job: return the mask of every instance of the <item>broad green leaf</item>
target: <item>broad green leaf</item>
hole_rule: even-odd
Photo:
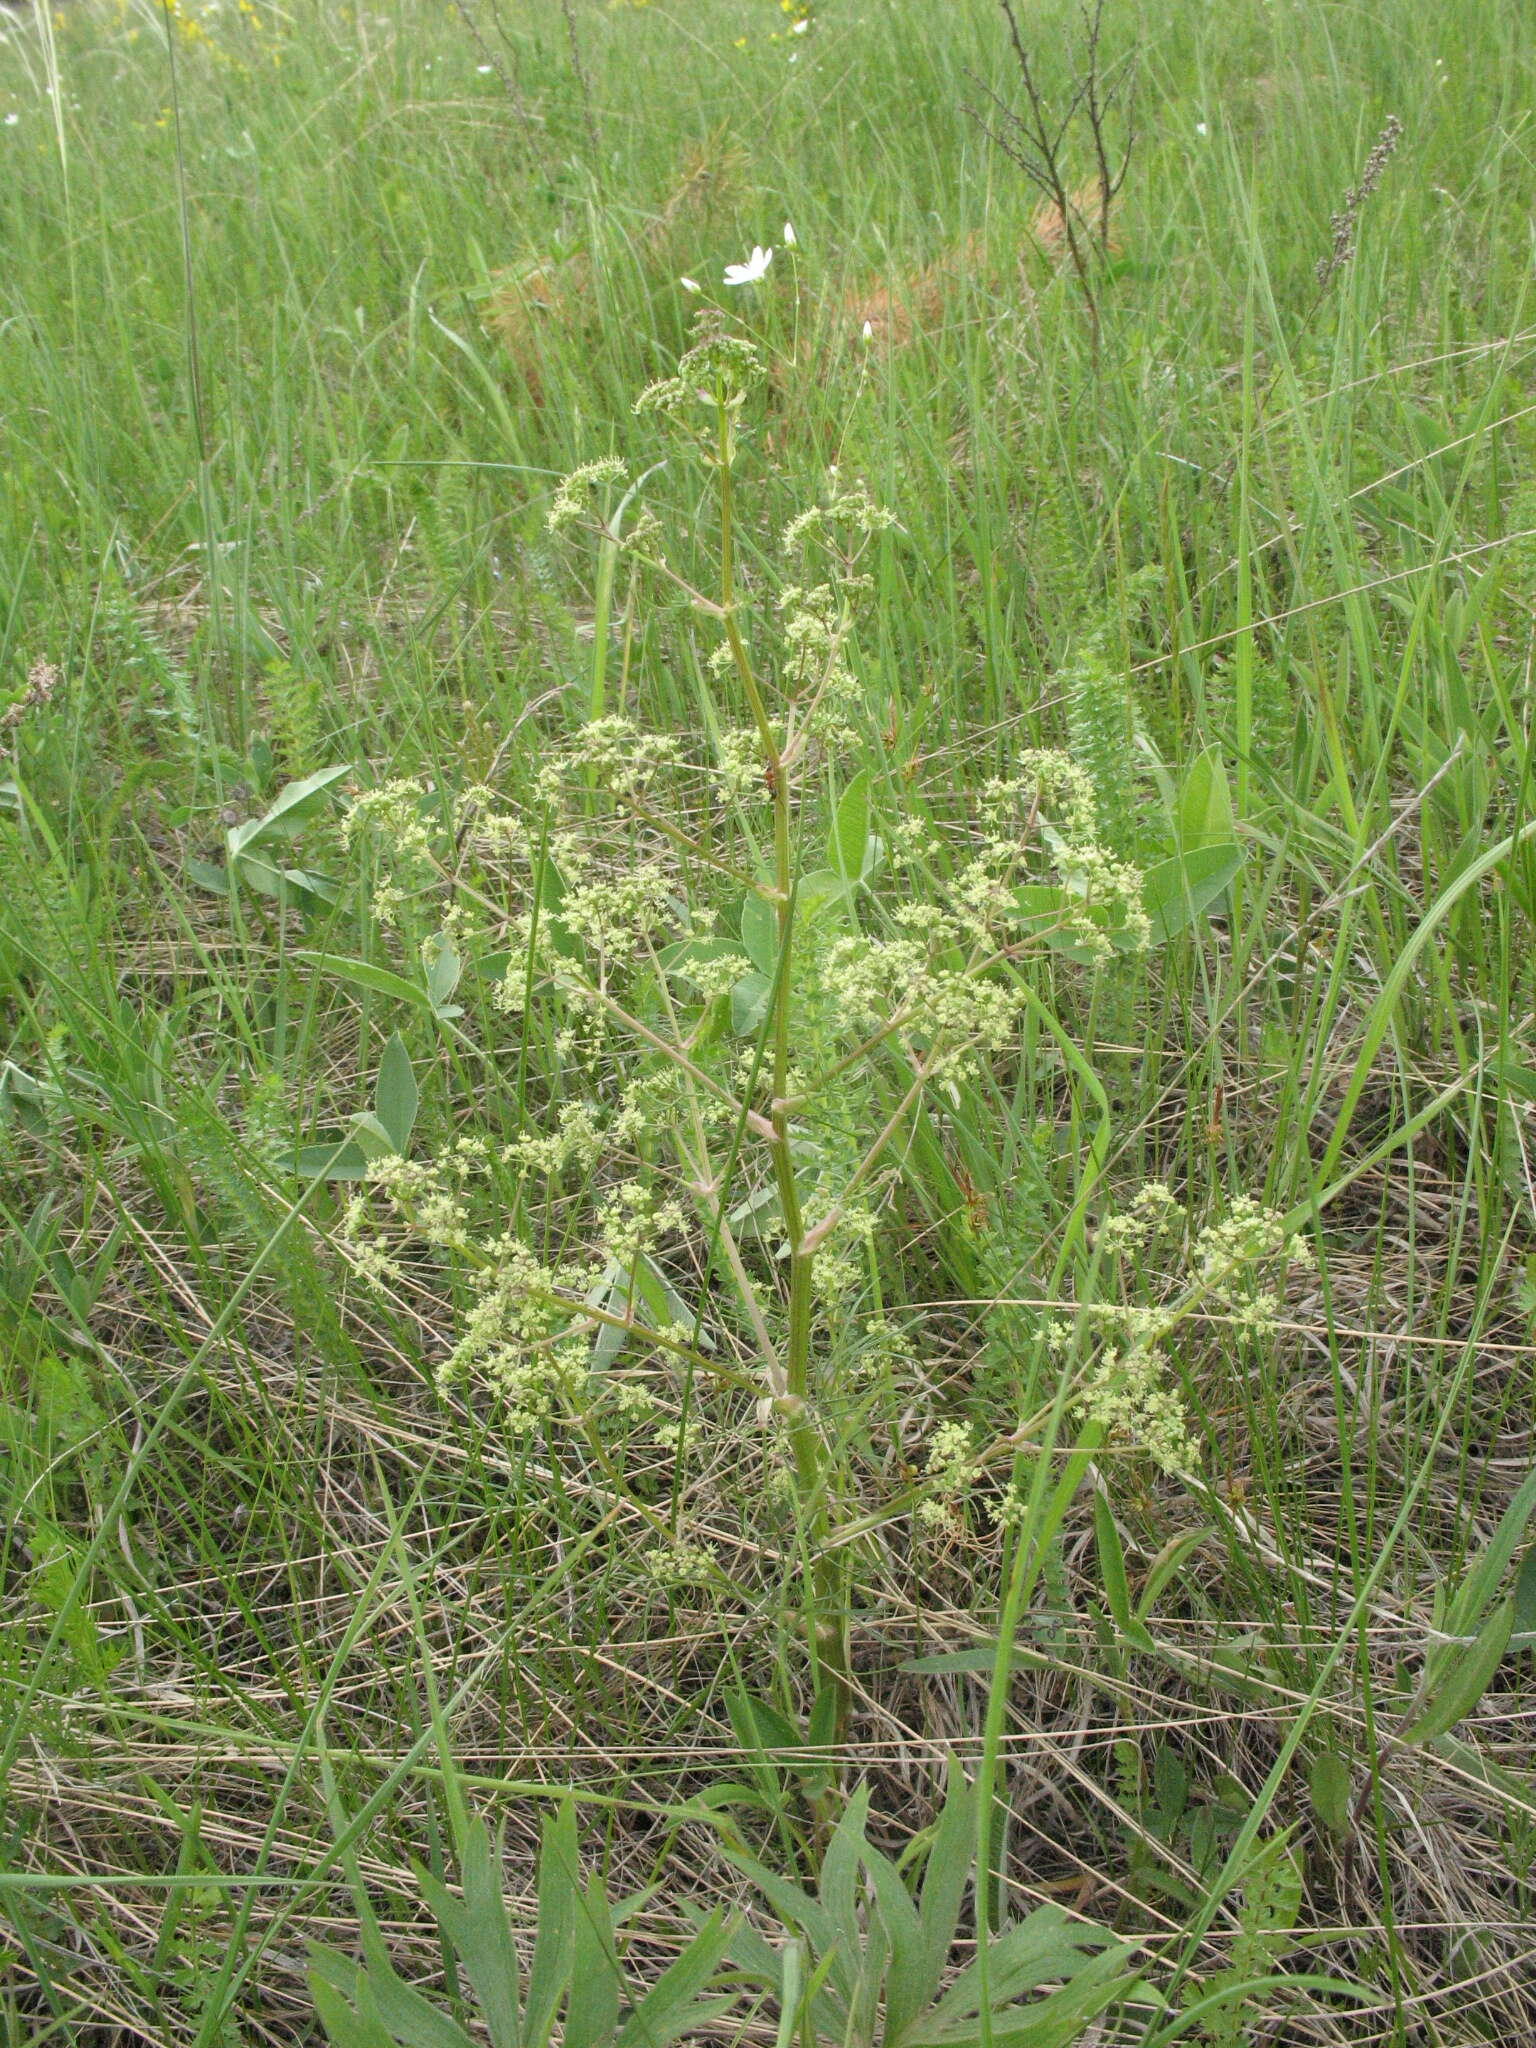
[[[660,950],[656,957],[666,974],[687,981],[698,981],[700,977],[697,971],[719,960],[741,957],[743,948],[739,943],[719,938],[681,940]]]
[[[572,1970],[563,2034],[563,2048],[604,2048],[613,2040],[621,2004],[621,1974],[614,1943],[613,1918],[601,1881],[594,1875],[576,1905],[573,1927]]]
[[[303,1146],[285,1162],[286,1169],[304,1180],[319,1178],[347,1182],[359,1181],[367,1177],[370,1170],[369,1158],[360,1145],[349,1138]]]
[[[376,1923],[365,1919],[362,1931],[365,1960],[359,1983],[365,1982],[378,2016],[400,2048],[474,2048],[470,2036],[397,1973],[385,1949]]]
[[[1086,907],[1078,897],[1059,884],[1026,884],[1015,890],[1013,917],[1051,949],[1077,964],[1092,965],[1098,956],[1080,936],[1084,915],[1109,932],[1110,919],[1102,906]]]
[[[838,1937],[830,1971],[832,1986],[846,2004],[857,1995],[859,1940],[857,1901],[869,1800],[869,1787],[861,1786],[846,1806],[824,1854],[820,1882],[820,1902],[828,1914]],[[806,1927],[821,1955],[827,1954],[827,1944],[816,1936],[814,1928]]]
[[[1046,1905],[994,1940],[988,1953],[987,1992],[994,2013],[1047,1981],[1118,1976],[1130,1964],[1132,1952],[1110,1933],[1072,1921],[1061,1908]],[[942,2040],[951,2024],[963,2024],[978,2013],[982,1976],[976,1961],[968,1965],[909,2038],[912,2043]],[[1031,2011],[1021,2017],[1033,2024],[1036,2015]]]
[[[517,1954],[502,1892],[499,1858],[485,1824],[470,1816],[461,1832],[458,1846],[463,1897],[457,1899],[436,1878],[422,1876],[423,1895],[459,1959],[473,1992],[495,2048],[519,2048],[519,1976]]]
[[[232,858],[226,874],[226,886],[220,893],[227,894],[230,875],[260,895],[307,910],[313,910],[333,905],[340,898],[340,886],[328,878],[308,871],[281,867],[256,855],[244,853]]]
[[[739,1037],[754,1037],[761,1028],[768,1014],[773,992],[773,983],[770,974],[752,973],[740,978],[731,989],[731,1020],[733,1033]]]
[[[1536,1070],[1507,1059],[1501,1059],[1492,1063],[1492,1068],[1508,1091],[1528,1103],[1536,1104]]]
[[[889,2038],[895,2042],[931,2001],[925,1993],[927,1955],[917,1910],[893,1864],[866,1843],[862,1858],[889,1943],[889,1962],[885,1984],[886,2028]]]
[[[358,1112],[352,1118],[350,1127],[353,1138],[364,1155],[372,1162],[397,1156],[399,1151],[394,1134],[374,1112]]]
[[[589,1310],[600,1310],[607,1314],[627,1314],[628,1292],[628,1271],[620,1262],[610,1260],[584,1298],[584,1306]],[[628,1339],[627,1331],[610,1323],[599,1323],[593,1333],[588,1362],[590,1371],[601,1374],[609,1370],[621,1354]]]
[[[1514,1619],[1514,1601],[1506,1598],[1491,1612],[1472,1644],[1459,1649],[1455,1661],[1448,1664],[1438,1685],[1432,1685],[1420,1713],[1400,1737],[1407,1744],[1424,1743],[1449,1732],[1478,1702],[1494,1674],[1508,1646]]]
[[[754,967],[770,981],[777,971],[780,939],[778,921],[774,906],[755,891],[744,899],[740,922],[743,946]]]
[[[357,1973],[347,1960],[331,1951],[315,1948],[310,1951],[309,1984],[315,2011],[333,2048],[399,2048],[383,2022],[365,1983],[357,1985]],[[331,1972],[337,1965],[353,1971],[355,2006],[334,1980]]]
[[[695,1324],[695,1314],[652,1259],[643,1253],[631,1266],[611,1260],[585,1297],[585,1307],[639,1322],[652,1329],[661,1330],[680,1325],[692,1330]],[[628,1332],[606,1322],[594,1332],[590,1362],[593,1371],[607,1371],[622,1351]],[[701,1349],[714,1349],[713,1334],[701,1327],[697,1333]]]
[[[563,879],[552,861],[546,859],[539,870],[538,897],[540,908],[540,929],[555,952],[565,959],[579,959],[582,951],[580,943],[572,934],[560,915],[565,893]]]
[[[752,1980],[769,1988],[776,1998],[780,1998],[783,1975],[784,1950],[771,1945],[758,1930],[745,1920],[733,1925],[727,1951],[728,1958]]]
[[[295,949],[288,955],[292,961],[320,969],[343,982],[427,1010],[431,1009],[431,998],[426,988],[391,970],[363,960],[337,956],[321,951]]]
[[[650,1325],[658,1330],[680,1326],[693,1331],[698,1320],[695,1310],[684,1299],[663,1271],[648,1254],[642,1254],[636,1263],[635,1272],[636,1291]],[[700,1323],[696,1339],[703,1350],[714,1349],[714,1339],[709,1330]]]
[[[463,969],[463,962],[451,934],[445,931],[431,935],[423,944],[423,959],[426,972],[428,1000],[438,1017],[444,1016],[458,985]],[[463,1012],[456,1008],[451,1014],[459,1016]]]
[[[1175,826],[1180,851],[1186,855],[1197,850],[1232,844],[1234,837],[1232,802],[1225,770],[1219,754],[1207,748],[1191,762],[1180,794]]]
[[[830,869],[816,869],[801,876],[796,893],[796,905],[798,916],[813,921],[825,907],[848,898],[853,885],[843,877]]]
[[[191,882],[209,892],[226,898],[230,892],[229,874],[227,869],[197,856],[188,856],[183,863],[183,872]]]
[[[419,1093],[409,1054],[400,1035],[396,1033],[389,1039],[382,1056],[375,1089],[375,1115],[392,1142],[393,1150],[402,1157],[406,1154],[419,1107]]]
[[[956,1938],[961,1907],[975,1849],[975,1797],[958,1764],[951,1764],[949,1788],[937,1821],[924,1872],[919,1907],[922,1953],[921,1978],[922,1997],[918,2010],[923,2011],[937,1995],[948,1956]]]
[[[529,1969],[523,2021],[522,2048],[545,2048],[562,1998],[568,1990],[573,1966],[576,1914],[584,1908],[573,1807],[568,1798],[543,1824],[539,1866],[537,1930]]]
[[[1349,1766],[1337,1750],[1330,1748],[1320,1751],[1314,1759],[1309,1774],[1309,1790],[1313,1809],[1322,1825],[1331,1833],[1341,1837],[1349,1834],[1351,1823],[1352,1784]]]
[[[815,1695],[807,1726],[807,1744],[812,1747],[825,1747],[835,1741],[840,1702],[837,1693],[832,1687],[825,1687]]]
[[[1233,843],[1205,846],[1155,864],[1144,873],[1142,902],[1152,927],[1152,943],[1161,944],[1196,921],[1224,892],[1243,866],[1243,850]]]
[[[732,1726],[742,1747],[747,1750],[755,1749],[770,1755],[803,1748],[804,1740],[801,1730],[771,1702],[738,1691],[730,1695],[727,1704]]]
[[[259,819],[231,828],[227,836],[228,853],[234,856],[271,838],[295,836],[324,805],[326,796],[333,786],[350,772],[349,764],[344,763],[317,772],[309,777],[285,785],[271,806]]]
[[[763,1895],[781,1922],[804,1933],[819,1956],[829,1955],[838,1945],[840,1930],[828,1909],[819,1901],[741,1852],[725,1847],[722,1851],[725,1859],[749,1878]]]
[[[732,1928],[722,1915],[713,1912],[697,1929],[687,1946],[640,2000],[618,2033],[616,2048],[667,2048],[684,2033],[699,2027],[707,2015],[720,2009],[717,2002],[701,2000],[700,1995],[714,1976],[730,1945]],[[569,2048],[579,2048],[567,2032]]]
[[[731,1209],[728,1219],[734,1231],[749,1226],[760,1234],[782,1220],[781,1196],[776,1185],[770,1183],[755,1191]]]
[[[868,771],[859,771],[849,783],[838,803],[828,842],[828,863],[832,870],[850,884],[863,878],[868,850],[870,811]]]
[[[0,1129],[14,1121],[36,1135],[45,1131],[48,1123],[47,1104],[59,1102],[59,1090],[52,1085],[38,1082],[9,1060],[0,1062]]]

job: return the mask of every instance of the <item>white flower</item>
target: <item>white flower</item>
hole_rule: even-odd
[[[1208,133],[1208,125],[1205,121],[1200,121],[1195,124],[1195,133],[1201,137],[1205,137]]]
[[[19,114],[15,112],[10,112],[5,117],[4,125],[8,126],[13,126],[18,125],[20,118]]]
[[[476,67],[477,75],[490,75],[493,70],[493,66],[489,64],[481,64]]]
[[[758,282],[766,274],[773,257],[773,250],[754,245],[751,257],[744,263],[726,265],[723,282],[728,286],[737,286]]]
[[[683,274],[679,279],[680,284],[685,291],[696,294],[701,292],[702,287],[695,279]]]
[[[862,337],[865,342],[871,342],[874,337],[873,325],[871,320],[867,319],[863,322]]]
[[[783,227],[783,242],[785,247],[794,247],[797,243],[797,237],[792,223],[786,220]]]
[[[803,17],[792,23],[789,33],[796,35],[802,35],[808,31],[810,24],[809,18]]]

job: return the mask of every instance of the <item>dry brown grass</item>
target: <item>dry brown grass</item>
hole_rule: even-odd
[[[995,253],[982,231],[974,231],[925,264],[909,268],[878,284],[868,280],[845,293],[837,305],[834,324],[839,340],[900,350],[941,328],[969,285],[978,284],[997,295],[1021,305],[1029,303],[1031,258],[1043,257],[1054,266],[1069,257],[1068,223],[1059,205],[1046,201],[1032,215],[1025,244],[1009,257]],[[1070,194],[1072,222],[1081,246],[1099,246],[1100,205],[1097,181],[1089,181]],[[1111,255],[1123,253],[1124,243],[1118,205],[1112,202],[1105,250]]]
[[[1100,188],[1097,180],[1088,180],[1076,187],[1068,196],[1072,227],[1078,236],[1080,248],[1091,244],[1113,255],[1123,253],[1123,242],[1118,217],[1120,210],[1116,199],[1110,201],[1107,223],[1103,221]],[[1035,247],[1053,261],[1063,259],[1069,254],[1068,215],[1057,202],[1047,200],[1037,208],[1030,221],[1029,236]]]

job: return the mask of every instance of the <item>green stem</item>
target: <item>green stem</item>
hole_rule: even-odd
[[[721,519],[721,612],[727,641],[762,744],[773,801],[774,893],[779,955],[771,1000],[772,1080],[771,1136],[767,1140],[789,1251],[790,1286],[788,1339],[783,1369],[788,1392],[776,1403],[787,1426],[801,1528],[810,1559],[809,1644],[819,1681],[836,1695],[835,1731],[839,1740],[846,1730],[851,1694],[844,1563],[829,1542],[830,1460],[809,1400],[816,1243],[808,1234],[800,1202],[790,1141],[788,1092],[795,901],[790,769],[777,739],[735,616],[734,535],[730,421],[723,391],[717,395],[717,450]]]

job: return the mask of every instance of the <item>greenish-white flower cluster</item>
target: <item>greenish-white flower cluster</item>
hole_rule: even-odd
[[[1174,1390],[1170,1346],[1187,1315],[1216,1307],[1231,1325],[1252,1336],[1272,1334],[1280,1312],[1278,1284],[1287,1268],[1311,1264],[1310,1247],[1286,1226],[1284,1218],[1247,1195],[1236,1198],[1224,1214],[1203,1226],[1187,1245],[1187,1211],[1163,1182],[1146,1183],[1124,1208],[1105,1217],[1098,1230],[1099,1248],[1135,1262],[1156,1245],[1167,1247],[1184,1265],[1184,1299],[1163,1305],[1102,1301],[1086,1305],[1079,1319],[1098,1347],[1077,1407],[1083,1419],[1101,1424],[1115,1443],[1144,1454],[1170,1473],[1194,1471],[1200,1455],[1183,1401]],[[1053,1335],[1068,1350],[1077,1335],[1071,1323],[1058,1323]]]

